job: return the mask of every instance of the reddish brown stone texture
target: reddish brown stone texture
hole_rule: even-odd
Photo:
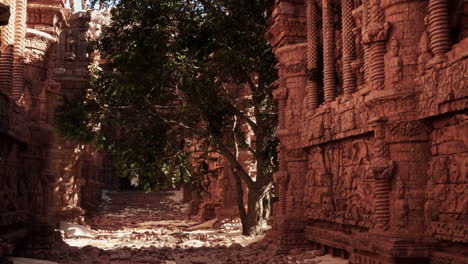
[[[77,219],[87,211],[96,208],[100,199],[102,176],[100,172],[103,165],[101,155],[89,146],[74,144],[61,139],[52,125],[54,112],[59,99],[59,94],[70,96],[84,90],[88,75],[87,67],[91,63],[87,56],[88,22],[93,17],[88,13],[69,14],[62,1],[16,1],[11,11],[12,15],[7,26],[2,28],[0,64],[0,77],[2,81],[0,99],[0,257],[11,252],[16,241],[25,236],[28,229],[31,235],[44,236],[41,241],[35,244],[42,246],[53,246],[47,238],[48,233],[52,239],[54,224],[61,220]],[[73,52],[75,60],[65,57]]]
[[[236,183],[230,162],[223,158],[222,154],[214,153],[204,153],[200,145],[196,142],[192,142],[192,148],[188,150],[192,153],[191,157],[191,161],[196,173],[204,183],[206,192],[199,194],[192,192],[184,192],[184,200],[190,200],[188,211],[188,216],[195,216],[204,221],[216,218],[220,221],[232,219],[239,216],[238,209]],[[252,162],[252,157],[249,151],[240,149],[238,155],[238,160],[245,170],[251,177],[255,177],[256,173],[256,166]],[[231,84],[228,87],[230,93],[237,98],[245,98],[249,96],[250,92],[250,88],[246,85],[237,85]],[[249,126],[243,121],[239,121],[239,127],[245,134],[247,138],[249,144],[254,138],[253,132],[249,130]],[[243,186],[244,203],[247,201],[248,188],[244,183]],[[253,109],[244,108],[244,112],[249,113]]]
[[[458,22],[466,20],[466,12],[453,9],[468,10],[468,2],[462,1],[354,0],[349,12],[349,1],[284,1],[276,1],[272,16],[272,24],[266,36],[272,45],[279,62],[279,88],[275,93],[280,113],[280,156],[282,165],[275,179],[282,207],[271,221],[273,226],[269,238],[287,248],[311,243],[325,251],[348,258],[354,263],[467,263],[468,223],[467,125],[468,44],[465,27]],[[307,27],[297,22],[293,27],[291,21],[303,21],[303,10],[311,10],[312,5],[337,15],[347,29],[353,28],[355,42],[351,43],[349,35],[343,35],[344,41],[336,36],[334,46],[342,46],[334,57],[343,59],[346,72],[334,74],[338,90],[344,82],[345,98],[339,94],[331,99],[326,80],[330,83],[333,65],[322,37],[342,29],[338,22],[332,25],[315,13],[307,15]],[[318,91],[307,87],[305,68],[323,64],[323,71],[318,72]],[[305,103],[296,100],[297,94],[302,99],[306,89],[309,102]],[[303,65],[304,70],[296,71],[290,70],[294,64]],[[352,81],[347,63],[351,63],[356,84]],[[320,105],[315,109],[314,98],[319,98]],[[355,24],[349,25],[349,15],[350,11]],[[450,33],[440,31],[448,24]],[[349,57],[354,48],[356,58]],[[321,53],[317,63],[312,59]],[[451,21],[443,21],[449,15]],[[314,50],[317,42],[319,51]]]

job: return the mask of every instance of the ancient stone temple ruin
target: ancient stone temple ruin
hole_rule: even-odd
[[[60,138],[53,126],[54,109],[61,101],[63,97],[69,97],[81,92],[87,84],[90,59],[88,45],[89,40],[99,33],[100,27],[96,25],[104,18],[85,11],[71,14],[65,7],[65,3],[61,1],[40,0],[36,1],[16,0],[8,0],[0,5],[1,35],[0,76],[0,257],[11,253],[14,244],[27,235],[33,236],[37,233],[52,234],[54,226],[60,220],[78,219],[87,211],[95,209],[100,199],[102,184],[110,176],[103,172],[106,157],[89,146],[69,142]],[[53,241],[34,241],[36,245],[53,247]],[[50,235],[41,236],[50,240]]]
[[[279,81],[275,96],[279,105],[280,171],[274,176],[281,204],[276,207],[270,239],[283,246],[296,247],[309,243],[326,252],[349,259],[352,264],[379,263],[466,263],[468,236],[468,155],[467,151],[468,115],[466,111],[468,104],[468,0],[277,0],[272,12],[271,25],[266,37],[274,47],[274,52],[278,59]]]
[[[280,200],[274,204],[267,239],[286,252],[293,248],[314,248],[323,253],[346,259],[353,264],[467,264],[468,249],[468,0],[276,0],[271,14],[266,38],[274,48],[279,76],[274,94],[279,111],[280,169],[274,176],[275,192]],[[101,64],[99,56],[89,49],[89,42],[99,37],[102,25],[109,21],[107,12],[73,11],[74,0],[68,10],[62,0],[0,0],[0,258],[9,254],[20,241],[26,255],[37,250],[52,248],[61,237],[53,229],[60,220],[79,220],[84,214],[97,208],[103,187],[115,187],[111,158],[88,145],[73,143],[60,137],[53,125],[54,109],[66,99],[71,99],[83,92],[89,79],[89,66]],[[216,156],[220,162],[206,162],[194,155],[193,162],[201,175],[216,174],[218,178],[207,187],[211,195],[194,201],[193,214],[198,214],[204,220],[237,216],[236,193],[229,163]],[[254,177],[255,172],[248,169],[250,156],[240,152],[241,162]]]

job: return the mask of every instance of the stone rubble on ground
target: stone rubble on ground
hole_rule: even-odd
[[[242,236],[240,231],[241,227],[239,220],[223,222],[217,230],[213,228],[213,220],[202,223],[192,219],[188,219],[178,199],[173,199],[178,195],[170,192],[159,193],[121,192],[119,193],[107,193],[108,199],[104,200],[99,213],[88,218],[85,226],[74,223],[62,223],[60,233],[65,243],[56,243],[54,248],[36,248],[25,250],[25,257],[30,257],[52,261],[63,264],[202,264],[206,263],[213,264],[231,263],[236,264],[262,264],[301,263],[305,264],[320,263],[338,264],[347,263],[347,260],[323,256],[318,257],[315,251],[308,249],[295,249],[285,253],[280,253],[274,244],[260,237],[254,237]]]

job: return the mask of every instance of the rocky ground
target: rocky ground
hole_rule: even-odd
[[[118,192],[105,194],[99,213],[92,217],[86,222],[86,226],[73,223],[62,223],[59,231],[65,243],[46,250],[36,250],[28,256],[53,262],[36,262],[25,259],[16,259],[14,263],[27,264],[56,263],[79,264],[115,263],[124,264],[197,264],[240,263],[244,264],[277,263],[343,264],[349,261],[325,255],[321,257],[318,251],[294,249],[288,252],[280,252],[277,247],[260,237],[246,237],[241,235],[239,221],[233,220],[222,223],[216,223],[216,228],[212,228],[215,220],[202,223],[187,218],[181,201],[180,193],[174,192],[152,193],[148,194],[139,192]]]

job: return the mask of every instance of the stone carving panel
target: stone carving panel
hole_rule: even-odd
[[[468,60],[463,60],[442,69],[433,69],[420,77],[419,82],[421,86],[420,104],[420,108],[424,115],[431,115],[439,113],[439,105],[452,101],[461,99],[468,96],[468,89],[466,89],[468,82]]]
[[[468,219],[468,161],[467,146],[465,141],[466,125],[463,116],[460,118],[453,118],[443,121],[441,127],[437,127],[431,134],[432,150],[432,157],[428,171],[428,181],[426,191],[427,200],[425,206],[425,219],[429,223],[427,232],[439,239],[457,242],[468,242],[468,225],[463,223],[464,219]]]
[[[305,197],[307,206],[306,210],[306,214],[308,218],[363,228],[369,228],[373,226],[371,218],[373,207],[373,179],[369,174],[370,159],[372,146],[363,140],[348,140],[339,144],[329,144],[323,147],[314,147],[310,149],[308,170],[306,177]]]

